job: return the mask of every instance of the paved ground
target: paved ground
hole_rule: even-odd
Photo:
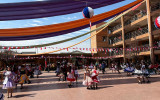
[[[101,82],[99,85],[99,89],[97,90],[87,90],[86,87],[82,86],[82,79],[83,75],[82,72],[84,71],[80,71],[80,77],[78,83],[79,84],[72,88],[68,88],[67,83],[62,81],[59,82],[57,77],[56,77],[54,72],[50,72],[50,73],[43,72],[39,79],[35,78],[31,79],[32,80],[32,84],[24,84],[24,89],[20,89],[19,90],[20,86],[18,86],[18,89],[14,90],[13,98],[6,98],[6,92],[4,89],[3,91],[5,95],[5,100],[99,100],[97,99],[104,100],[160,100],[160,77],[159,75],[151,76],[153,77],[149,80],[153,81],[149,84],[137,84],[137,80],[133,77],[127,77],[125,73],[119,74],[111,73],[110,70],[107,74],[101,75],[100,74]],[[0,85],[1,89],[2,85]]]

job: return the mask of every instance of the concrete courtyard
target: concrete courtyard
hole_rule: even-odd
[[[43,72],[43,73],[39,78],[35,78],[31,79],[32,83],[30,84],[24,84],[24,88],[20,90],[20,85],[18,85],[18,88],[14,90],[14,93],[12,98],[7,98],[6,90],[2,90],[5,95],[5,96],[4,100],[160,100],[160,75],[154,75],[150,77],[151,83],[149,84],[138,84],[136,79],[133,75],[132,77],[126,76],[126,73],[122,73],[120,74],[116,73],[112,73],[108,70],[106,74],[100,74],[101,83],[99,85],[99,89],[95,90],[87,90],[85,86],[82,85],[83,75],[84,70],[80,70],[82,71],[79,71],[80,75],[77,86],[74,82],[74,88],[68,88],[67,84],[69,83],[65,81],[58,81],[58,78],[54,72],[46,73],[48,72]],[[2,87],[2,83],[1,82],[0,88]]]

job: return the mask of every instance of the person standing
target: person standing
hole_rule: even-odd
[[[106,62],[102,62],[102,73],[104,74],[106,66],[105,63]]]
[[[59,82],[62,78],[64,81],[64,71],[63,73],[64,69],[64,67],[65,66],[61,65],[60,70],[58,75],[59,77]]]
[[[36,66],[34,70],[34,75],[38,76],[36,77],[38,78],[40,74],[39,66]]]
[[[64,77],[64,81],[66,81],[67,75],[67,64],[65,64],[63,70]]]
[[[77,85],[77,81],[79,76],[77,66],[74,71],[75,79],[76,79],[76,83]]]
[[[13,80],[13,75],[11,71],[11,69],[9,66],[8,69],[4,74],[5,74],[5,79],[3,83],[3,87],[1,88],[6,89],[7,89],[8,99],[9,97],[9,93],[11,98],[12,97],[13,89],[15,86],[15,84]]]
[[[142,70],[142,81],[143,79],[142,83],[145,83],[145,78],[147,81],[147,83],[150,83],[148,76],[149,78],[149,74],[148,69],[144,63],[142,63],[141,72]]]
[[[29,85],[31,82],[28,77],[26,73],[26,71],[23,65],[20,72],[20,80],[19,84],[21,84],[21,88],[20,89],[24,88],[23,87],[23,85],[25,82],[26,81],[27,81]]]
[[[117,66],[117,70],[118,74],[122,74],[120,72],[120,66],[121,68],[120,63],[121,62],[117,62],[116,64]]]
[[[136,75],[138,82],[138,84],[142,84],[142,80],[140,76],[142,75],[141,66],[138,64],[137,63],[134,73]]]
[[[57,77],[60,71],[60,62],[58,61],[56,65],[57,67],[56,71],[56,75]]]
[[[90,76],[90,72],[88,67],[86,67],[86,70],[84,74],[84,78],[83,85],[87,86],[87,89],[91,89],[92,87],[93,81],[91,77]]]
[[[93,88],[96,89],[98,88],[98,84],[100,81],[99,77],[98,74],[99,76],[99,71],[98,71],[96,66],[94,66],[94,70],[93,68],[91,76],[92,77],[93,83]]]
[[[69,71],[69,73],[67,79],[69,81],[69,85],[68,85],[70,89],[72,86],[72,82],[76,81],[75,80],[74,73],[73,65]]]

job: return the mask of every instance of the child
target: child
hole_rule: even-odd
[[[147,83],[151,83],[150,82],[148,78],[149,74],[147,67],[144,65],[142,65],[142,70],[141,68],[142,72],[143,75],[142,76],[143,81],[141,82],[145,83],[145,78],[147,81]]]
[[[15,84],[13,80],[13,75],[11,71],[11,69],[12,68],[8,67],[8,71],[5,72],[5,76],[6,76],[4,81],[3,84],[3,89],[7,89],[8,97],[9,99],[9,94],[11,93],[10,97],[12,97],[13,89],[15,86]]]
[[[72,86],[72,82],[75,81],[74,72],[73,68],[71,67],[70,71],[69,69],[69,73],[67,79],[69,81],[70,81],[68,86],[69,86],[70,89]]]
[[[136,65],[136,70],[135,68],[134,74],[137,76],[138,84],[142,84],[142,82],[140,76],[142,75],[141,66],[140,65]]]
[[[36,77],[38,78],[40,74],[39,66],[36,66],[34,70],[34,75],[38,76]]]
[[[77,66],[74,71],[76,73],[74,73],[76,81],[76,85],[77,84],[77,80],[79,76],[77,68]]]
[[[98,84],[100,81],[99,76],[98,78],[99,72],[100,71],[98,71],[96,66],[94,66],[94,69],[92,71],[92,75],[91,75],[92,77],[93,83],[94,81],[93,88],[96,89],[98,88]]]
[[[116,72],[115,67],[113,63],[111,66],[112,74],[114,70],[116,74]]]
[[[21,88],[20,89],[24,88],[23,87],[24,82],[27,81],[28,81],[28,84],[31,83],[31,82],[26,74],[25,68],[23,67],[22,66],[20,73],[21,77],[20,75],[20,80],[19,84],[21,84]]]
[[[61,79],[61,77],[64,81],[64,76],[63,69],[64,69],[62,65],[61,65],[58,76],[59,76],[59,82]]]
[[[131,73],[134,72],[134,68],[132,67],[128,64],[128,65],[125,69],[124,67],[124,72],[127,72],[127,76],[131,76]]]
[[[90,76],[90,72],[88,67],[86,67],[86,70],[84,74],[84,78],[83,85],[87,86],[87,89],[91,89],[93,87],[91,87],[93,83],[93,81]]]

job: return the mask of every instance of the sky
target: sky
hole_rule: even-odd
[[[80,19],[83,19],[83,16],[81,12],[79,12],[77,13],[69,14],[65,15],[50,17],[41,18],[33,19],[20,20],[6,21],[0,21],[0,29],[18,28],[31,27],[35,27],[39,26],[55,24],[60,23],[67,22]],[[20,46],[24,45],[28,46],[31,45],[44,44],[49,43],[66,39],[76,36],[77,36],[90,31],[89,26],[88,24],[88,28],[74,32],[66,34],[67,35],[62,35],[54,37],[39,39],[32,40],[14,41],[0,41],[0,45],[3,46]],[[120,7],[135,1],[136,0],[124,0],[122,2],[107,6],[96,9],[94,9],[94,15],[100,14],[106,12]],[[87,35],[80,38],[67,42],[51,46],[49,47],[53,47],[64,48],[68,46],[72,45],[79,42],[84,39],[90,36],[91,35]],[[41,49],[43,50],[38,49],[38,50],[34,49],[30,49],[16,50],[19,52],[35,52],[35,51],[39,53],[51,51],[53,51],[53,49],[49,49],[50,48],[46,49]],[[45,1],[43,0],[0,0],[0,4],[3,3],[11,3],[22,2],[39,1]],[[74,47],[83,48],[90,48],[90,39],[86,41]],[[64,50],[60,52],[66,52],[68,51]],[[86,52],[88,51],[83,51]],[[71,49],[70,51],[72,51]]]

